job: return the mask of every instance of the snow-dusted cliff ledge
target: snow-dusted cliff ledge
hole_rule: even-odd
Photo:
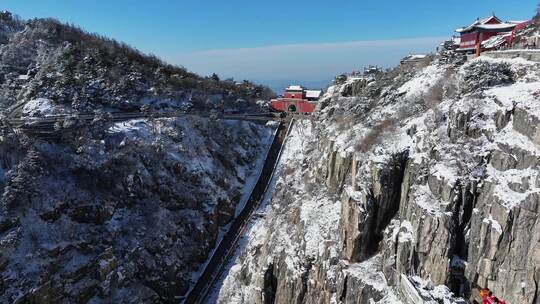
[[[436,59],[427,67],[414,70],[402,67],[371,77],[350,79],[329,89],[313,125],[301,129],[310,131],[298,137],[304,141],[299,157],[289,161],[281,174],[268,212],[252,233],[246,250],[238,259],[220,293],[219,303],[396,303],[405,298],[405,280],[416,285],[425,301],[457,302],[457,296],[467,296],[470,288],[476,285],[490,288],[509,303],[533,303],[539,295],[537,288],[540,255],[538,226],[540,193],[540,65],[521,59],[510,60],[482,58],[460,65]]]

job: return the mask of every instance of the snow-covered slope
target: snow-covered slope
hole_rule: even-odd
[[[219,122],[191,118],[138,120],[112,124],[102,139],[85,138],[70,143],[56,144],[42,141],[28,142],[2,140],[3,158],[11,157],[14,147],[20,147],[18,160],[2,163],[3,187],[0,233],[1,275],[4,283],[0,302],[10,303],[16,299],[38,303],[79,302],[105,303],[130,302],[169,302],[184,294],[191,283],[192,273],[203,263],[214,244],[221,228],[232,219],[243,196],[244,186],[256,179],[273,135],[273,128],[242,122]]]
[[[539,296],[537,288],[540,252],[538,226],[540,195],[540,68],[539,64],[520,59],[504,60],[485,58],[476,59],[463,64],[437,57],[425,68],[400,67],[377,76],[359,77],[343,81],[328,90],[314,122],[301,137],[305,143],[298,158],[291,161],[282,173],[268,213],[230,273],[220,294],[220,303],[358,303],[397,303],[411,296],[409,286],[416,286],[416,295],[429,303],[451,303],[473,295],[470,288],[488,287],[509,303],[533,303]]]
[[[41,98],[46,98],[54,105],[80,112],[90,112],[96,109],[137,109],[144,105],[149,105],[158,110],[190,106],[194,108],[205,109],[221,106],[222,100],[227,108],[256,110],[255,100],[268,98],[271,94],[270,89],[247,82],[238,83],[232,80],[221,81],[218,77],[202,77],[188,71],[184,68],[168,64],[156,57],[143,54],[123,43],[104,37],[86,32],[74,26],[63,24],[53,19],[44,19],[20,20],[8,12],[0,12],[0,74],[2,78],[0,85],[0,111],[12,105],[23,105],[27,102]]]
[[[221,81],[216,77],[201,77],[151,56],[147,56],[123,44],[50,19],[20,20],[6,12],[0,12],[0,109],[2,121],[0,137],[0,303],[175,303],[193,284],[193,278],[210,253],[222,231],[243,205],[246,193],[256,180],[275,131],[276,126],[198,118],[194,116],[165,119],[140,119],[113,123],[107,112],[133,110],[192,109],[203,112],[215,107],[245,109],[257,107],[254,101],[267,93],[266,89],[247,82]],[[75,114],[55,126],[57,132],[48,138],[37,138],[13,131],[4,114],[26,117],[46,116],[64,113]],[[76,120],[75,113],[95,113],[94,121],[87,123]]]

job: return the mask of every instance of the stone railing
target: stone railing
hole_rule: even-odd
[[[507,59],[516,58],[523,58],[531,61],[540,62],[540,49],[508,49],[510,50],[495,51],[483,52],[481,56],[485,56],[493,58],[509,58]]]

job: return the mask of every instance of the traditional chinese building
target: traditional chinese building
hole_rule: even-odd
[[[494,15],[483,19],[478,19],[470,25],[468,26],[456,29],[456,30],[460,35],[460,43],[458,51],[467,52],[476,52],[478,56],[482,50],[487,50],[494,49],[500,46],[511,42],[513,31],[520,22],[504,22]]]
[[[316,105],[316,101],[321,97],[322,91],[320,90],[308,90],[301,86],[297,85],[290,85],[285,91],[283,97],[271,100],[270,107],[272,111],[304,114],[308,114],[312,113],[315,109]]]

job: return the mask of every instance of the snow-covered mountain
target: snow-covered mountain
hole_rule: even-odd
[[[245,107],[254,106],[253,101],[266,98],[272,93],[269,89],[246,82],[237,83],[233,80],[221,81],[217,76],[204,78],[187,71],[186,69],[168,64],[153,56],[145,55],[123,43],[94,34],[90,34],[77,27],[63,24],[53,19],[37,19],[23,21],[4,11],[0,16],[0,76],[2,80],[0,87],[0,106],[5,107],[18,103],[23,103],[39,98],[47,98],[54,104],[81,112],[90,112],[98,108],[136,109],[145,104],[152,104],[159,108],[179,106],[183,103],[188,103],[195,107],[204,108],[212,108],[222,101],[229,107]]]
[[[487,287],[509,303],[537,303],[539,298],[540,252],[540,64],[522,59],[497,59],[485,56],[467,61],[450,50],[422,61],[364,75],[339,76],[328,90],[313,117],[297,121],[292,129],[271,187],[240,245],[241,251],[212,297],[221,303],[408,303],[412,299],[426,303],[464,303],[477,287]],[[121,44],[48,19],[21,21],[6,13],[0,14],[0,110],[29,116],[97,111],[96,120],[47,140],[13,132],[6,122],[0,132],[0,303],[177,303],[192,285],[208,256],[255,181],[275,130],[275,126],[192,117],[140,119],[114,123],[100,118],[105,111],[133,110],[150,104],[154,109],[192,107],[205,111],[224,101],[231,108],[255,107],[253,100],[267,96],[266,89],[249,84],[201,77],[142,54]],[[537,22],[527,33],[539,32]]]
[[[450,52],[435,57],[423,65],[401,65],[389,71],[365,76],[340,77],[327,92],[318,109],[315,120],[297,124],[287,149],[295,151],[295,157],[287,159],[264,217],[252,225],[245,250],[239,255],[224,281],[218,296],[218,303],[411,303],[411,297],[418,303],[460,303],[475,295],[475,287],[489,288],[507,303],[537,303],[539,298],[540,245],[540,64],[522,59],[494,59],[486,56],[466,61]]]
[[[244,109],[255,106],[254,100],[265,97],[266,89],[247,82],[239,83],[201,77],[142,54],[125,45],[49,19],[22,21],[5,12],[0,14],[0,110],[7,114],[38,116],[75,112],[97,112],[94,121],[66,130],[47,140],[13,132],[4,116],[0,137],[0,303],[175,303],[187,292],[225,227],[235,215],[238,207],[246,198],[246,192],[257,178],[276,127],[237,121],[219,121],[193,116],[157,119],[138,119],[115,123],[106,119],[106,111],[136,110],[146,105],[156,110],[189,106],[203,112],[224,101],[226,107]]]

